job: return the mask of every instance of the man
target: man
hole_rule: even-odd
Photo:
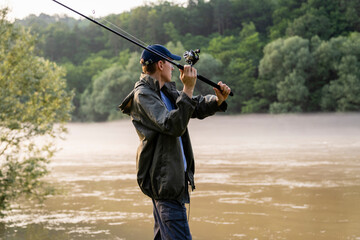
[[[219,85],[222,91],[214,88],[216,95],[198,96],[193,96],[197,75],[196,69],[186,64],[183,70],[180,70],[180,78],[183,85],[183,91],[176,90],[175,83],[170,81],[174,67],[169,62],[144,49],[141,57],[142,73],[132,92],[128,95],[120,106],[123,113],[130,115],[140,140],[140,144],[137,151],[137,181],[143,193],[152,198],[154,219],[154,239],[182,239],[192,239],[186,215],[185,203],[189,203],[188,184],[195,190],[194,177],[195,168],[193,154],[187,126],[191,116],[201,119],[214,114],[218,111],[225,111],[227,107],[226,100],[230,92],[230,88],[219,81]],[[179,61],[181,57],[173,54],[162,45],[151,45],[147,47],[169,59]]]

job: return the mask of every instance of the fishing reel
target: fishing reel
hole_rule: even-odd
[[[186,62],[192,66],[196,64],[196,63],[199,59],[199,57],[200,49],[196,49],[195,51],[193,50],[185,51],[184,55],[183,55],[185,59]]]

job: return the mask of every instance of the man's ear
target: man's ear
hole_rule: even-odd
[[[160,60],[160,61],[157,62],[157,65],[159,70],[163,70],[164,66],[164,62]]]

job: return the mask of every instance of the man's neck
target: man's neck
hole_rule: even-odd
[[[158,80],[160,89],[162,88],[165,82],[163,81],[162,80],[161,75],[157,72],[155,73],[150,75],[149,73],[150,78],[151,77],[157,80]]]

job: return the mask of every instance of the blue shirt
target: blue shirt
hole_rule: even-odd
[[[175,109],[175,107],[174,105],[166,95],[161,91],[160,92],[162,101],[163,101],[167,109],[170,111],[174,109]],[[184,152],[183,145],[181,137],[179,137],[179,138],[181,149],[182,154],[183,158],[184,168],[185,172],[187,168],[186,158]]]

